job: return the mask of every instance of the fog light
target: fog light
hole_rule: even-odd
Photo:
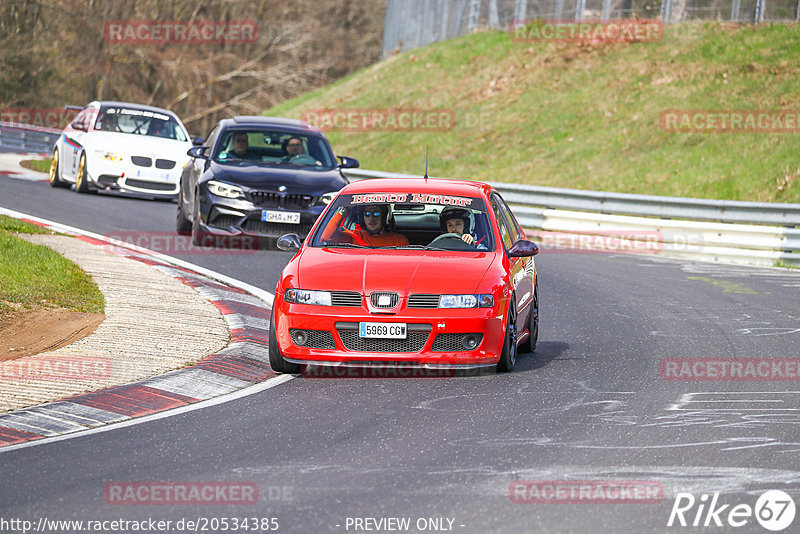
[[[473,334],[467,334],[462,339],[462,344],[465,349],[469,350],[473,350],[478,346],[480,339],[479,337]]]
[[[295,344],[302,346],[306,344],[307,340],[307,336],[305,332],[300,330],[292,332],[292,337]]]

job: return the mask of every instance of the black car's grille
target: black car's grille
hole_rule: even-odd
[[[148,157],[136,156],[131,156],[132,163],[138,166],[145,167],[152,167],[152,159]]]
[[[474,348],[470,349],[464,347],[462,343],[466,334],[460,333],[445,333],[443,334],[438,334],[434,340],[431,350],[435,352],[453,352],[474,350]],[[481,333],[471,334],[478,339],[475,349],[479,346],[483,336]]]
[[[348,291],[333,291],[331,294],[331,302],[333,306],[354,307],[362,307],[362,298],[360,293]]]
[[[279,237],[285,234],[291,233],[295,233],[304,238],[310,231],[312,224],[306,223],[297,224],[264,222],[257,219],[246,219],[242,226],[245,231],[252,233],[270,236]]]
[[[171,160],[161,159],[157,159],[155,163],[156,168],[161,169],[166,169],[166,170],[174,168],[176,164],[176,162]]]
[[[335,343],[332,335],[330,332],[323,330],[290,329],[290,335],[296,345],[308,348],[327,349],[335,349]],[[305,342],[301,344],[297,342],[299,339],[298,334],[305,334]]]
[[[165,183],[161,182],[152,182],[132,179],[128,178],[125,182],[129,186],[143,189],[147,189],[157,191],[171,191],[176,189],[176,184]]]
[[[208,224],[215,227],[222,228],[227,228],[235,225],[240,221],[241,217],[234,216],[230,215],[216,215]]]
[[[427,309],[438,308],[440,299],[440,294],[411,294],[408,300],[408,308],[425,308]]]
[[[399,301],[399,297],[397,293],[387,292],[373,292],[370,296],[371,303],[374,307],[387,309],[395,307]],[[389,303],[384,305],[379,304],[379,300],[381,296],[389,296]]]
[[[360,338],[358,328],[358,323],[337,323],[336,327],[343,344],[347,350],[358,352],[377,352],[382,353],[389,352],[408,353],[421,351],[425,345],[432,329],[430,324],[408,324],[407,339],[390,339]]]
[[[250,200],[256,205],[263,208],[279,208],[299,210],[306,210],[311,206],[313,199],[311,195],[293,194],[283,194],[274,192],[258,191],[249,192]]]

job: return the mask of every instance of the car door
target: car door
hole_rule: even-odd
[[[184,201],[184,206],[188,208],[191,220],[194,220],[195,215],[194,211],[195,201],[195,194],[197,190],[197,182],[205,170],[209,159],[192,157],[182,173],[181,184],[181,191]],[[220,129],[218,124],[210,131],[203,145],[207,147],[204,153],[207,157],[211,156],[214,144],[218,136]]]
[[[84,149],[87,133],[94,108],[85,108],[77,115],[70,125],[69,131],[65,132],[66,138],[65,143],[62,145],[65,150],[62,158],[65,162],[61,173],[73,181],[75,181],[79,160],[79,156]]]
[[[517,332],[525,331],[533,296],[533,278],[534,268],[533,257],[521,257],[513,258],[508,256],[508,251],[517,240],[524,238],[523,232],[508,206],[499,194],[493,193],[491,201],[493,210],[499,226],[507,259],[510,265],[509,269],[511,282],[516,297],[517,313]]]

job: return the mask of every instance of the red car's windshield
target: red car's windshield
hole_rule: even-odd
[[[372,194],[350,194],[338,195],[310,242],[312,247],[338,247],[401,248],[432,250],[493,251],[495,247],[491,223],[484,203],[480,198],[433,194],[376,193]]]

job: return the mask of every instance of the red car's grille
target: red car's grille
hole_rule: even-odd
[[[408,308],[420,308],[431,309],[438,308],[440,299],[440,294],[413,294],[409,296],[408,303]]]
[[[390,339],[360,338],[358,328],[358,323],[337,323],[336,328],[342,342],[346,349],[355,352],[377,352],[381,353],[392,352],[403,353],[420,352],[424,347],[433,328],[430,324],[408,324],[407,339]]]

